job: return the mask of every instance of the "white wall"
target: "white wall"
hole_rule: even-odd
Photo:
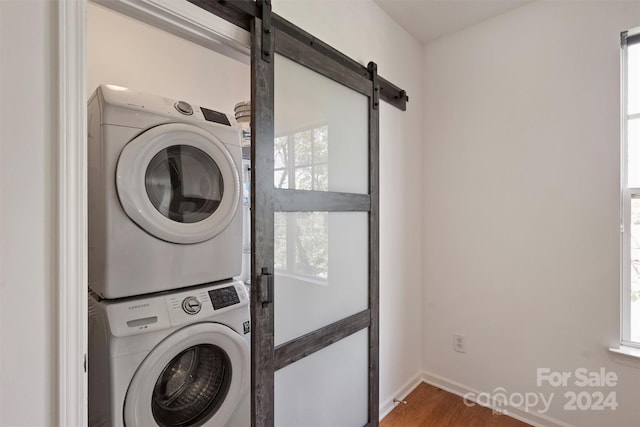
[[[38,426],[53,425],[57,401],[52,392],[56,386],[56,345],[55,341],[56,305],[54,240],[56,159],[52,145],[56,140],[55,105],[56,83],[56,59],[52,54],[55,50],[56,21],[55,10],[51,2],[2,0],[0,11],[0,245],[0,426]]]
[[[99,84],[111,84],[123,86],[138,91],[183,100],[232,115],[235,103],[250,100],[250,70],[249,66],[193,43],[100,6],[89,3],[87,10],[87,93],[89,97]]]
[[[380,75],[406,90],[411,99],[404,113],[382,102],[380,117],[380,148],[381,162],[380,293],[380,399],[382,413],[391,408],[393,397],[403,392],[407,385],[412,384],[421,371],[421,323],[422,243],[421,239],[422,185],[422,58],[421,46],[375,4],[368,0],[338,1],[310,1],[276,0],[273,6],[275,12],[365,65],[370,61],[376,61]]]
[[[546,415],[569,424],[584,426],[640,426],[640,370],[613,362],[607,348],[619,344],[619,32],[640,25],[640,2],[584,2],[535,2],[425,46],[424,53],[425,144],[424,155],[424,298],[423,361],[427,379],[462,390],[469,388],[491,393],[497,386],[512,392],[556,392],[551,409]],[[536,387],[536,368],[564,371],[580,369],[616,371],[619,381],[615,390],[619,405],[616,411],[564,411],[565,392],[595,389]],[[453,352],[453,332],[466,333],[467,354]]]

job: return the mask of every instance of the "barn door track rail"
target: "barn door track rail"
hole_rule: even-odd
[[[374,76],[370,69],[347,56],[278,15],[271,12],[271,0],[264,0],[265,7],[251,0],[187,0],[191,3],[232,23],[250,32],[251,20],[257,17],[263,21],[263,48],[262,57],[266,62],[271,62],[271,33],[274,28],[311,48],[328,59],[342,65],[346,69],[368,80],[373,80]],[[379,99],[403,111],[406,111],[406,105],[409,100],[407,92],[380,76],[376,76],[379,89]],[[288,56],[285,52],[281,52],[286,56]]]

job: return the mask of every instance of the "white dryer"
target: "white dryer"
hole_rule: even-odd
[[[130,298],[117,301],[97,300],[94,293],[89,299],[89,425],[117,427],[197,427],[248,427],[250,423],[250,346],[249,299],[245,288],[241,281],[230,281],[215,286],[207,285],[148,297]]]
[[[88,113],[89,254],[89,287],[101,297],[109,299],[146,294],[237,277],[241,272],[242,246],[241,171],[241,149],[240,130],[232,117],[206,108],[171,99],[145,94],[114,86],[101,85],[89,100]]]

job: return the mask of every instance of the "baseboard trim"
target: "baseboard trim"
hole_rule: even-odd
[[[400,388],[383,402],[380,406],[379,411],[379,420],[381,420],[393,410],[397,404],[393,401],[396,399],[404,400],[417,386],[423,382],[423,373],[418,373],[412,378],[402,387]]]
[[[541,414],[535,414],[516,407],[510,406],[505,411],[505,407],[495,408],[489,406],[490,409],[502,410],[508,416],[532,425],[536,427],[571,427],[571,425],[563,422],[551,417]],[[436,374],[425,371],[422,376],[422,381],[441,389],[459,396],[463,397],[469,393],[477,395],[481,392],[464,385],[440,376]],[[469,401],[475,401],[475,399],[468,398]],[[477,403],[482,406],[487,406],[483,405]]]

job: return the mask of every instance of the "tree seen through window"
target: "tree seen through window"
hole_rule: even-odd
[[[275,232],[274,237],[274,254],[275,268],[283,272],[310,277],[315,279],[326,280],[328,276],[328,212],[276,212],[274,219]],[[328,164],[329,146],[328,126],[323,125],[279,136],[274,140],[274,187],[282,189],[328,191]]]

